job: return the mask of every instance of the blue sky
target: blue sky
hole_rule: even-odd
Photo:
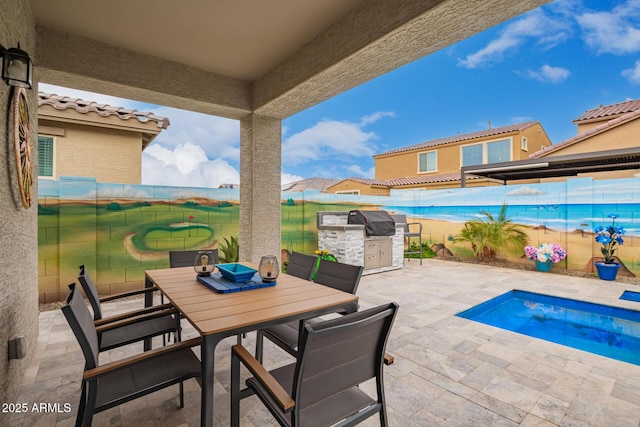
[[[576,134],[576,126],[571,122],[586,110],[604,105],[640,98],[640,0],[557,0],[546,5],[414,62],[288,118],[283,121],[283,182],[310,177],[344,178],[349,177],[374,177],[374,154],[439,138],[486,129],[490,125],[496,127],[532,120],[539,121],[553,143],[558,143]],[[171,126],[160,134],[143,154],[143,184],[217,187],[221,183],[239,183],[239,125],[237,121],[42,84],[38,90],[155,113],[170,118]]]

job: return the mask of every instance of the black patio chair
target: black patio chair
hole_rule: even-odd
[[[287,267],[286,273],[306,280],[310,280],[317,260],[315,256],[308,255],[293,251],[290,256]]]
[[[94,323],[98,334],[100,351],[104,351],[153,337],[163,335],[163,346],[166,342],[165,334],[176,333],[176,340],[179,340],[180,328],[178,312],[171,304],[162,304],[128,312],[107,318],[103,318],[101,303],[159,290],[155,287],[146,288],[103,297],[99,297],[97,289],[93,280],[84,265],[80,265],[78,279],[92,307]]]
[[[329,261],[321,259],[314,282],[327,286],[355,295],[364,267]],[[256,340],[256,349],[255,356],[261,363],[263,359],[263,337],[268,339],[288,353],[295,357],[297,356],[298,341],[299,335],[299,321],[292,321],[260,330],[257,331]],[[308,322],[318,322],[318,319],[309,319]],[[347,312],[339,312],[339,314],[347,314]]]
[[[357,290],[364,268],[360,266],[353,265],[321,259],[314,281],[315,282],[352,294],[356,294]]]
[[[75,427],[91,425],[94,414],[175,384],[180,384],[180,407],[184,408],[184,395],[183,382],[191,378],[196,378],[200,383],[201,363],[190,348],[201,344],[199,337],[142,353],[99,366],[99,351],[98,334],[90,313],[75,283],[68,286],[71,291],[62,310],[82,350],[85,360],[85,364],[82,380],[81,394]]]
[[[193,267],[198,250],[187,250],[183,251],[169,251],[170,268],[184,267],[189,266]],[[206,249],[212,251],[213,255],[213,264],[218,264],[219,262],[218,249]]]
[[[268,371],[241,345],[233,345],[232,350],[231,373],[231,426],[239,426],[239,415],[240,400],[256,393],[281,426],[304,426],[355,425],[378,413],[381,425],[388,426],[383,379],[383,365],[386,344],[398,307],[395,302],[315,324],[306,324],[301,334],[300,345],[300,354],[295,363]],[[358,385],[375,377],[377,396],[373,398],[360,389]],[[240,390],[240,362],[251,371],[253,377],[246,380],[247,389]]]

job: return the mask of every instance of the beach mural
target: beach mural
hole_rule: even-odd
[[[65,177],[57,181],[39,180],[38,209],[40,302],[62,300],[68,292],[66,285],[76,279],[79,265],[87,265],[101,293],[108,294],[141,287],[145,270],[168,267],[168,251],[217,247],[227,237],[239,235],[239,193],[237,189],[216,189],[96,183],[93,179]],[[640,275],[640,178],[594,181],[588,178],[576,178],[563,182],[439,190],[414,190],[392,191],[391,197],[325,194],[318,192],[282,193],[282,248],[311,254],[317,247],[316,212],[321,211],[347,211],[353,209],[382,209],[407,215],[411,221],[423,222],[423,239],[442,245],[458,256],[472,256],[470,248],[451,242],[465,221],[478,217],[483,210],[497,214],[503,203],[507,203],[507,215],[515,222],[525,226],[531,243],[560,243],[570,255],[556,267],[591,272],[592,259],[599,256],[599,247],[593,240],[593,226],[610,224],[610,213],[619,215],[616,222],[627,230],[624,244],[618,252],[627,274]],[[498,254],[511,261],[528,262],[521,255]]]

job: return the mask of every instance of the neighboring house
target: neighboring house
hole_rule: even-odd
[[[486,164],[525,159],[532,152],[551,145],[549,138],[539,122],[532,121],[433,140],[375,155],[375,179],[355,178],[348,178],[329,188],[328,192],[358,194],[389,195],[391,189],[431,189],[460,187],[460,168],[464,166]],[[482,178],[470,178],[470,186],[495,185],[492,181]]]
[[[625,102],[604,106],[589,110],[573,121],[578,127],[578,134],[561,142],[537,151],[531,154],[529,158],[538,158],[554,156],[572,155],[610,150],[634,148],[640,147],[640,100],[632,100]],[[603,179],[630,177],[637,176],[639,168],[606,172],[591,173],[587,176]]]
[[[340,182],[340,179],[318,178],[309,178],[301,180],[282,185],[282,191],[290,192],[294,192],[313,191],[327,192],[328,188]]]
[[[135,184],[141,184],[141,164],[142,152],[162,130],[169,126],[169,120],[151,113],[111,106],[83,100],[38,92],[38,179],[58,179],[62,176],[78,176],[95,178],[97,182],[105,182]]]
[[[637,120],[640,116],[640,100],[633,100],[596,108],[588,111],[573,121],[578,127],[578,134],[566,140],[532,153],[529,157],[536,158],[552,154],[557,155],[573,154],[623,148],[638,147],[640,124]]]

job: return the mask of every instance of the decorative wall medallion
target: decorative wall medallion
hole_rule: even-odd
[[[31,189],[33,182],[33,166],[31,158],[32,148],[29,138],[29,115],[27,101],[24,88],[15,87],[13,95],[14,123],[14,136],[16,160],[16,166],[20,193],[23,204],[25,208],[30,208],[32,201]]]

